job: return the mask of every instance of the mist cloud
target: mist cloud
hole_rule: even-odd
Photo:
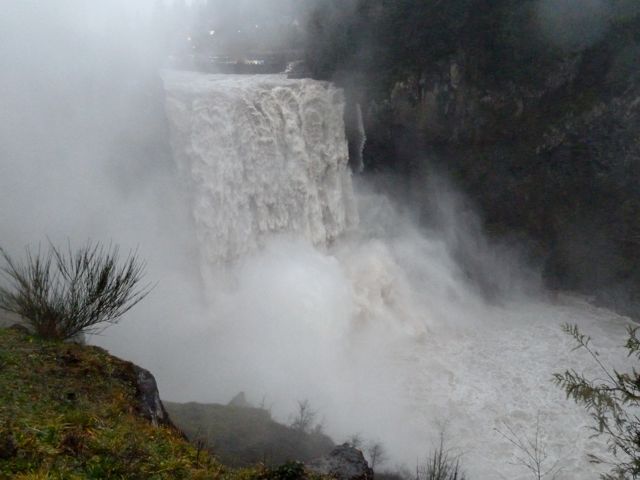
[[[185,203],[176,177],[166,136],[161,85],[157,70],[159,62],[144,7],[149,2],[138,2],[139,9],[124,1],[91,2],[66,0],[53,2],[11,1],[2,3],[0,19],[0,67],[3,73],[0,77],[0,244],[14,257],[22,257],[26,244],[35,247],[50,240],[56,244],[82,245],[88,239],[119,244],[123,252],[137,249],[141,257],[148,261],[148,281],[159,284],[148,298],[127,319],[135,331],[143,331],[151,325],[143,319],[154,319],[156,327],[183,315],[187,309],[197,309],[196,281],[191,271],[194,254],[194,242]],[[151,340],[146,354],[137,356],[141,363],[150,365],[156,346]]]

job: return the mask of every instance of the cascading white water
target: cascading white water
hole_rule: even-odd
[[[277,76],[238,77],[180,73],[166,73],[167,107],[176,161],[189,190],[198,237],[208,269],[233,260],[224,273],[234,288],[217,288],[210,284],[212,325],[198,327],[197,333],[183,332],[190,351],[179,350],[196,373],[187,386],[158,369],[167,396],[177,400],[223,401],[241,389],[258,399],[265,395],[276,414],[285,419],[296,400],[307,398],[325,415],[327,430],[338,442],[355,433],[384,442],[394,462],[415,469],[415,460],[436,444],[443,427],[451,445],[460,454],[471,478],[524,480],[532,477],[515,460],[521,453],[495,431],[509,425],[530,440],[538,418],[550,468],[557,460],[562,480],[597,479],[598,473],[588,462],[587,453],[603,453],[602,443],[589,438],[589,418],[550,383],[552,373],[570,367],[593,374],[586,357],[571,351],[571,343],[559,330],[562,322],[577,323],[598,340],[603,362],[621,362],[617,350],[627,320],[578,300],[564,297],[553,302],[519,297],[491,306],[476,295],[450,253],[443,234],[421,232],[399,213],[388,199],[359,188],[355,198],[347,165],[341,93],[329,84],[308,80],[290,80]],[[360,226],[354,203],[357,197]],[[474,255],[487,255],[481,248]]]
[[[357,158],[355,160],[356,170],[360,173],[364,171],[364,150],[367,140],[366,133],[362,111],[361,105],[359,103],[355,105],[356,113],[356,144],[355,153]]]
[[[183,177],[192,193],[194,217],[201,247],[209,261],[216,262],[234,260],[255,250],[271,233],[299,233],[318,246],[327,246],[357,222],[352,189],[343,119],[343,102],[341,92],[329,84],[310,80],[288,81],[276,76],[249,77],[213,76],[174,72],[165,74],[168,116],[171,123],[173,149]]]

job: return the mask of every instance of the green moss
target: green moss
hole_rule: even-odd
[[[267,470],[258,467],[244,470],[227,469],[205,451],[201,451],[185,440],[182,434],[171,426],[155,427],[139,415],[133,365],[111,356],[100,348],[44,341],[14,330],[0,329],[0,479],[121,479],[240,479],[265,478]]]

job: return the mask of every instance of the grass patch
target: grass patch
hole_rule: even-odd
[[[171,426],[156,427],[140,416],[136,394],[135,376],[132,364],[113,357],[100,348],[46,341],[12,329],[0,329],[0,479],[131,479],[237,479],[272,478],[275,472],[260,466],[242,470],[227,469],[208,453],[190,444],[178,430]]]

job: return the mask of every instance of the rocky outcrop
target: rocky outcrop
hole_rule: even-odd
[[[184,435],[174,428],[155,428],[149,421],[159,424],[168,421],[159,402],[155,381],[147,372],[111,355],[98,347],[49,341],[10,329],[0,329],[0,350],[2,354],[0,367],[0,478],[32,477],[77,478],[149,478],[150,472],[162,472],[163,478],[219,478],[222,466],[207,453],[185,441]],[[225,477],[240,478],[234,472],[225,469]],[[41,434],[55,431],[59,434]]]
[[[155,378],[150,372],[133,364],[133,369],[135,373],[136,385],[136,394],[139,405],[140,414],[151,422],[154,426],[165,425],[172,425],[172,424],[160,398]]]
[[[122,362],[123,367],[121,372],[117,376],[127,380],[136,386],[136,397],[138,404],[138,410],[142,417],[150,421],[154,426],[165,425],[173,426],[165,409],[160,398],[156,381],[154,377],[149,371],[129,362]],[[29,335],[32,331],[28,328],[28,324],[17,316],[0,311],[0,328],[9,328],[23,335]],[[80,333],[70,340],[70,342],[80,344],[84,344],[84,334]],[[64,358],[64,360],[73,363],[77,363],[75,356],[71,355]]]
[[[347,444],[344,444],[337,447],[328,455],[307,464],[308,469],[318,474],[330,476],[338,480],[373,480],[373,471],[368,464],[361,451]]]
[[[429,207],[423,191],[432,172],[444,172],[478,209],[487,232],[498,239],[524,241],[531,261],[542,268],[550,287],[602,294],[616,308],[628,307],[640,283],[640,189],[640,135],[640,6],[633,2],[620,2],[610,11],[584,15],[574,9],[580,2],[564,2],[567,12],[536,10],[534,3],[505,0],[452,0],[443,4],[414,0],[398,3],[353,1],[361,7],[352,15],[328,15],[316,17],[307,61],[317,78],[332,78],[345,87],[349,101],[362,104],[367,140],[364,152],[365,172],[390,172],[405,182],[410,201],[428,217]],[[542,13],[554,19],[542,24]],[[559,27],[551,32],[547,27],[552,24]]]
[[[508,82],[503,86],[474,83],[463,55],[452,59],[437,70],[396,84],[391,94],[388,120],[398,134],[393,136],[397,158],[407,172],[416,172],[415,151],[425,152],[429,166],[446,172],[473,201],[482,214],[488,232],[498,237],[526,237],[532,246],[530,253],[536,263],[543,263],[544,274],[550,286],[597,293],[605,303],[631,314],[639,312],[629,293],[640,281],[637,266],[640,256],[640,193],[636,187],[640,174],[640,83],[635,77],[613,81],[619,74],[585,53],[560,63],[550,72],[548,81],[534,86]],[[378,157],[373,146],[366,152],[374,159]],[[424,168],[424,160],[418,160],[418,168]],[[368,116],[369,121],[378,122],[374,116]]]

